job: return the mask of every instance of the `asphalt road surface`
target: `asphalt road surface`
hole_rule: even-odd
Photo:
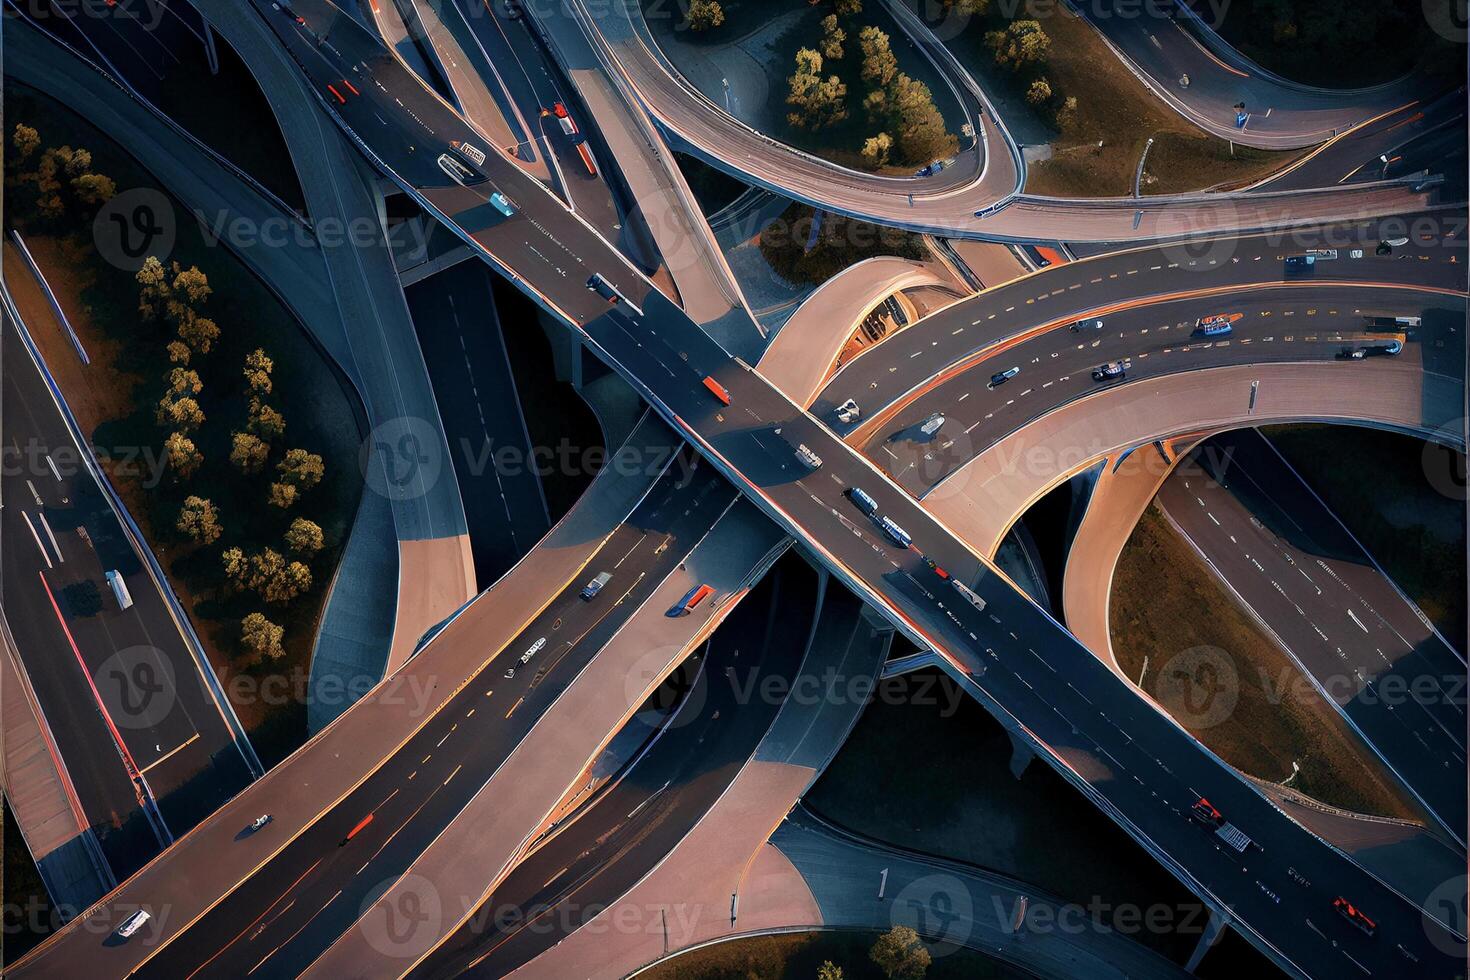
[[[448,218],[523,288],[585,331],[597,352],[622,372],[772,516],[808,543],[839,575],[877,602],[920,642],[931,643],[967,675],[993,712],[1020,719],[1057,767],[1168,864],[1236,913],[1256,939],[1305,971],[1326,975],[1346,968],[1344,959],[1387,973],[1401,968],[1400,943],[1417,958],[1425,975],[1450,974],[1464,942],[1280,814],[1255,791],[1150,708],[1025,598],[991,573],[897,488],[878,480],[869,466],[749,370],[735,363],[586,227],[546,200],[506,163],[487,156],[485,171],[519,207],[519,215],[497,220],[485,186],[455,187],[429,158],[445,152],[464,130],[443,105],[349,30],[334,34],[333,10],[313,2],[314,38],[267,8],[265,15],[318,84],[344,70],[364,77],[373,95],[336,107],[368,151]],[[853,513],[841,490],[859,481],[869,483],[881,512],[890,513],[955,574],[974,583],[989,604],[983,613],[920,584],[929,572],[912,549],[895,547]],[[1184,815],[1197,796],[1206,794],[1242,825],[1252,826],[1267,853],[1290,854],[1313,886],[1301,886],[1258,853],[1228,855]],[[1372,942],[1335,918],[1332,894],[1346,892],[1379,917],[1380,941]],[[804,441],[828,462],[824,470],[808,477],[771,437],[784,427],[784,441]],[[595,269],[632,301],[613,313],[583,283]],[[699,379],[712,374],[730,391],[734,406],[728,417]],[[1072,679],[1064,688],[1051,682],[1052,672]]]
[[[120,880],[249,784],[249,768],[203,678],[186,642],[131,541],[89,471],[50,392],[8,317],[3,338],[4,387],[3,442],[7,465],[1,470],[4,606],[18,648],[89,818],[93,820],[110,865]],[[121,610],[104,575],[111,569],[121,573],[134,604]],[[119,465],[149,466],[144,455],[129,461],[126,447],[103,447]],[[148,820],[139,804],[154,800],[162,823]]]
[[[801,662],[816,606],[816,575],[797,558],[780,562],[717,630],[699,655],[699,670],[686,697],[651,746],[594,801],[521,862],[466,923],[409,975],[426,977],[503,976],[551,946],[607,908],[667,856],[727,788],[771,725],[785,698],[749,696],[766,684],[788,685]]]
[[[1179,471],[1163,484],[1157,500],[1235,592],[1256,612],[1389,767],[1463,845],[1467,801],[1460,776],[1466,769],[1465,663],[1375,567],[1357,543],[1255,431],[1239,431],[1213,440],[1208,453],[1195,453],[1199,466]]]
[[[863,452],[910,492],[920,497],[991,444],[1045,414],[1107,386],[1125,385],[1167,375],[1234,365],[1318,361],[1347,380],[1389,362],[1412,363],[1439,338],[1462,345],[1463,299],[1412,291],[1277,286],[1234,296],[1166,301],[1125,309],[1107,317],[1101,330],[1075,330],[1059,326],[996,347],[962,371],[939,376],[936,386],[902,403],[900,410],[874,419],[858,434]],[[1424,317],[1423,326],[1410,329],[1400,355],[1343,361],[1342,350],[1384,343],[1386,335],[1364,333],[1363,312],[1379,310]],[[1214,314],[1240,314],[1228,336],[1210,338],[1194,336],[1197,319]],[[1127,363],[1123,378],[1097,381],[1091,372],[1107,363]],[[920,427],[937,414],[945,419],[941,428],[927,435]],[[1020,371],[1007,380],[995,377],[1014,368]],[[1445,376],[1446,384],[1461,380]]]
[[[366,151],[443,214],[533,296],[583,329],[595,351],[621,372],[765,512],[801,540],[842,579],[878,605],[916,641],[934,647],[989,709],[1036,744],[1052,764],[1178,875],[1232,913],[1257,943],[1302,972],[1335,977],[1354,966],[1386,977],[1402,971],[1406,952],[1421,976],[1449,976],[1463,969],[1464,940],[1424,915],[1417,900],[1396,894],[1289,820],[1248,784],[1150,707],[1027,599],[983,565],[902,491],[758,376],[729,357],[598,237],[505,161],[485,158],[486,184],[461,188],[440,171],[436,159],[466,137],[465,126],[334,8],[315,0],[295,4],[306,12],[309,34],[278,12],[260,8],[321,91],[352,74],[356,92],[335,107]],[[1188,807],[1204,794],[1262,845],[1243,854],[1225,848],[1187,817]],[[859,482],[876,498],[878,510],[912,532],[917,548],[891,540],[849,503],[842,491]],[[362,799],[298,837],[327,852],[358,816],[388,798]],[[1371,940],[1337,918],[1330,900],[1345,894],[1379,920],[1378,937]],[[272,913],[270,890],[252,896],[208,934]],[[918,548],[975,589],[987,605],[978,610],[923,564]],[[596,270],[629,299],[612,310],[583,284]],[[805,443],[827,462],[813,473],[796,462],[791,443]],[[506,218],[487,200],[492,182],[516,204],[517,214]],[[717,401],[700,379],[712,375],[729,391],[730,405]],[[315,874],[311,861],[291,860],[290,866]],[[1287,876],[1288,859],[1308,884]]]
[[[546,607],[498,659],[493,656],[384,763],[280,850],[268,827],[254,835],[242,828],[238,846],[256,848],[271,856],[217,904],[143,963],[139,976],[243,976],[260,970],[275,976],[298,975],[357,921],[364,908],[398,877],[480,789],[546,709],[734,500],[733,490],[706,466],[699,466],[689,484],[679,484],[679,466],[660,480],[632,516],[607,540],[587,568],[613,571],[613,578],[593,602],[578,598],[583,582],[574,582]]]

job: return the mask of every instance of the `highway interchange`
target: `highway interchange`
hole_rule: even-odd
[[[573,580],[506,644],[496,646],[362,781],[315,813],[235,842],[250,872],[228,879],[198,865],[186,838],[107,901],[150,903],[169,875],[187,867],[198,913],[145,927],[148,943],[104,944],[82,929],[69,929],[21,964],[18,975],[50,973],[90,963],[155,975],[386,971],[410,967],[446,938],[445,956],[509,955],[458,932],[477,905],[439,917],[408,955],[368,940],[375,917],[401,897],[421,853],[454,822],[628,617],[663,615],[644,601],[736,503],[738,492],[916,643],[931,649],[1002,722],[1281,965],[1303,975],[1397,975],[1408,958],[1420,976],[1462,973],[1464,940],[1420,908],[1425,896],[1402,896],[1288,818],[1127,686],[914,499],[992,439],[1092,390],[1091,367],[1126,356],[1138,377],[1273,360],[1328,361],[1321,370],[1360,372],[1392,359],[1339,363],[1343,339],[1358,335],[1363,309],[1434,310],[1398,359],[1463,386],[1451,372],[1463,354],[1463,226],[1398,256],[1372,256],[1373,229],[1360,232],[1365,258],[1339,259],[1332,278],[1252,289],[1280,278],[1281,245],[1247,235],[1198,258],[1174,243],[1072,263],[983,294],[906,331],[843,369],[809,414],[711,339],[602,236],[515,165],[492,151],[480,162],[458,149],[478,137],[449,105],[413,78],[361,25],[322,0],[255,6],[332,114],[369,159],[553,315],[570,325],[707,460],[683,483],[670,470],[584,565],[617,567],[609,592],[586,604]],[[937,467],[883,451],[894,438],[940,408],[947,414]],[[1188,818],[1189,806],[1203,794],[1261,844],[1243,855],[1223,848]],[[1228,345],[1172,340],[1192,327],[1203,296],[1245,313]],[[866,377],[868,431],[855,440],[829,414]],[[1380,924],[1377,942],[1352,932],[1330,911],[1336,894],[1352,895]],[[859,486],[913,538],[907,547],[884,534],[846,495]],[[537,892],[517,878],[543,858],[536,852],[518,868],[483,868],[487,891]],[[1078,315],[1073,291],[1092,309],[1115,301],[1096,340],[1066,329]],[[468,187],[449,180],[436,158],[448,152],[489,179]],[[730,734],[730,765],[740,759],[763,724],[754,714]],[[612,308],[584,285],[596,272],[627,298]],[[925,559],[972,587],[986,605],[973,608]],[[1001,363],[1023,372],[992,392],[979,383]],[[211,820],[215,828],[249,810],[248,792]],[[811,446],[824,464],[810,472],[795,460],[795,445]],[[1464,801],[1449,782],[1446,819],[1463,823]],[[702,656],[704,672],[735,653],[718,641]],[[675,754],[685,733],[675,728],[654,744]],[[492,190],[506,195],[516,213],[507,217],[487,201]],[[981,425],[980,435],[961,445],[948,428]],[[352,97],[332,100],[325,86],[351,79]],[[519,668],[513,664],[543,635],[552,638]],[[728,391],[729,405],[712,398],[706,376]],[[736,614],[759,618],[764,607],[748,600]],[[1199,261],[1218,271],[1184,278]],[[1362,307],[1334,303],[1345,288]],[[767,659],[766,670],[790,671],[795,665]],[[1278,327],[1296,317],[1320,327]],[[963,309],[987,315],[962,326]],[[693,730],[716,732],[711,715]]]

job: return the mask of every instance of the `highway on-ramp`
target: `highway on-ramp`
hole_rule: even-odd
[[[935,648],[986,705],[1178,876],[1222,910],[1278,962],[1302,974],[1336,975],[1354,966],[1388,975],[1402,968],[1404,948],[1425,976],[1452,976],[1463,953],[1463,940],[1420,910],[1428,896],[1399,896],[1313,837],[1132,691],[893,484],[754,373],[731,359],[606,244],[506,161],[486,156],[486,184],[463,188],[441,173],[435,159],[471,134],[444,104],[410,79],[335,8],[316,0],[295,4],[309,22],[305,30],[265,4],[261,9],[320,90],[351,72],[362,95],[336,110],[365,151],[548,308],[584,330],[588,343],[786,531],[799,537],[838,577],[875,603],[916,641]],[[1234,821],[1250,830],[1263,849],[1241,854],[1222,848],[1186,814],[1199,795],[1207,795]],[[846,500],[844,490],[863,483],[882,512],[913,535],[914,548],[888,537]],[[1377,917],[1380,935],[1373,941],[1337,919],[1330,903],[1342,893]],[[979,611],[923,564],[920,549],[981,595],[987,606]],[[592,272],[603,274],[628,300],[613,311],[584,285]],[[792,443],[805,443],[827,462],[816,473],[800,468]],[[502,217],[487,198],[495,187],[517,204],[515,216]],[[701,381],[711,375],[729,392],[726,406]],[[1311,884],[1303,886],[1286,875],[1287,854]]]

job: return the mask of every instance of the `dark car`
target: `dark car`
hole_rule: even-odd
[[[1012,368],[999,372],[991,376],[989,383],[990,388],[998,387],[1017,375],[1020,371],[1020,367],[1012,367]]]
[[[1126,371],[1130,364],[1129,360],[1109,362],[1092,369],[1092,376],[1095,381],[1100,382],[1123,379],[1126,375]]]

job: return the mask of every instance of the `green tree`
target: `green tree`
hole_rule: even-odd
[[[862,12],[862,0],[835,0],[835,9],[838,14],[845,17],[852,17]]]
[[[176,395],[198,395],[202,390],[202,382],[197,371],[181,367],[175,367],[169,373],[169,393]]]
[[[24,124],[17,124],[13,132],[11,141],[15,152],[12,162],[17,165],[24,163],[40,148],[41,142],[40,135],[36,129]]]
[[[174,292],[190,305],[196,307],[202,305],[213,293],[207,277],[197,266],[191,266],[187,269],[182,269],[177,262],[173,264],[174,276],[172,287]]]
[[[958,140],[947,131],[942,115],[938,112],[928,86],[901,73],[894,80],[889,90],[888,105],[896,132],[896,142],[907,161],[915,163],[942,158],[957,152]]]
[[[1026,101],[1033,106],[1039,106],[1049,102],[1052,97],[1053,92],[1046,78],[1042,77],[1034,80],[1029,87],[1026,93]]]
[[[295,486],[302,491],[308,490],[316,486],[324,476],[324,464],[321,456],[296,447],[288,451],[277,467],[282,480]]]
[[[1076,121],[1078,110],[1078,99],[1074,96],[1067,96],[1063,101],[1062,105],[1057,109],[1055,121],[1058,129],[1065,131],[1070,129]]]
[[[169,358],[170,363],[181,365],[188,365],[192,357],[192,352],[187,344],[179,340],[169,341],[165,348]]]
[[[243,373],[252,394],[262,396],[270,394],[272,390],[272,380],[273,362],[271,358],[266,355],[263,349],[258,348],[245,358]]]
[[[263,593],[271,581],[284,573],[285,561],[281,554],[269,548],[267,548],[249,557],[249,572],[245,582],[251,590]]]
[[[309,556],[318,553],[324,545],[323,531],[318,524],[305,518],[298,517],[293,520],[285,535],[286,544],[291,551]]]
[[[266,404],[261,399],[252,397],[250,404],[247,429],[266,440],[280,438],[284,433],[286,425],[284,418],[277,410]]]
[[[274,660],[280,659],[285,652],[282,646],[283,628],[271,622],[262,613],[252,612],[243,618],[241,624],[241,644],[247,650],[259,656],[264,656]]]
[[[887,87],[897,74],[897,60],[890,47],[890,40],[887,34],[876,27],[869,26],[862,29],[859,34],[859,43],[863,56],[861,76],[864,81],[879,87]]]
[[[833,14],[823,18],[821,25],[823,35],[821,43],[821,52],[827,59],[841,59],[844,54],[843,45],[847,37],[846,33],[839,25],[837,16]]]
[[[230,460],[244,475],[252,475],[258,473],[263,469],[269,454],[269,445],[252,433],[244,432],[235,432],[232,437],[232,445]]]
[[[88,172],[71,179],[70,185],[74,195],[81,202],[88,205],[99,205],[111,199],[116,193],[116,183],[108,176]]]
[[[943,6],[947,12],[953,12],[968,16],[982,16],[987,13],[990,5],[990,0],[943,0]]]
[[[240,547],[232,547],[225,550],[221,556],[224,575],[228,584],[233,588],[238,589],[246,587],[249,581],[251,570],[250,563]]]
[[[896,926],[888,932],[879,937],[870,951],[870,958],[890,980],[922,980],[931,962],[931,955],[912,928]]]
[[[823,79],[821,74],[823,62],[821,54],[813,49],[801,48],[795,55],[796,71],[788,80],[790,89],[786,102],[798,110],[788,114],[788,122],[795,127],[803,127],[814,131],[833,126],[847,117],[845,101],[847,88],[835,74]]]
[[[867,139],[862,148],[862,155],[869,165],[876,169],[885,166],[889,159],[893,143],[892,138],[885,132],[880,132],[875,136]]]
[[[843,969],[830,961],[823,961],[819,966],[817,972],[817,980],[844,980],[844,974]]]
[[[197,402],[192,397],[167,394],[158,403],[156,415],[157,423],[161,426],[172,428],[185,433],[195,431],[205,420],[205,416]]]
[[[220,334],[220,330],[214,320],[200,315],[191,310],[185,309],[182,313],[178,313],[178,337],[196,353],[201,354],[209,353]]]
[[[259,593],[267,602],[279,604],[288,602],[310,589],[312,584],[312,578],[309,568],[298,560],[288,563],[277,553],[267,548],[267,554],[273,556],[272,571],[264,577],[258,588]]]
[[[284,510],[289,508],[295,503],[298,496],[298,489],[294,484],[277,482],[270,485],[268,496],[268,501],[271,505]]]
[[[1014,20],[1004,31],[990,31],[985,36],[985,42],[992,49],[996,63],[1016,71],[1026,66],[1044,62],[1049,54],[1050,40],[1036,20]]]
[[[163,311],[171,293],[166,271],[158,257],[149,255],[135,275],[135,280],[139,286],[139,302],[138,311],[141,318],[150,321],[158,318]]]
[[[211,501],[194,495],[186,497],[176,523],[176,529],[198,543],[211,544],[220,537],[222,530],[219,524],[217,511]]]
[[[690,30],[700,32],[720,26],[725,20],[724,12],[718,0],[690,0],[687,13],[686,23]]]
[[[203,461],[203,456],[192,441],[182,433],[177,431],[170,434],[165,441],[164,448],[168,465],[178,477],[186,479],[194,474]]]

